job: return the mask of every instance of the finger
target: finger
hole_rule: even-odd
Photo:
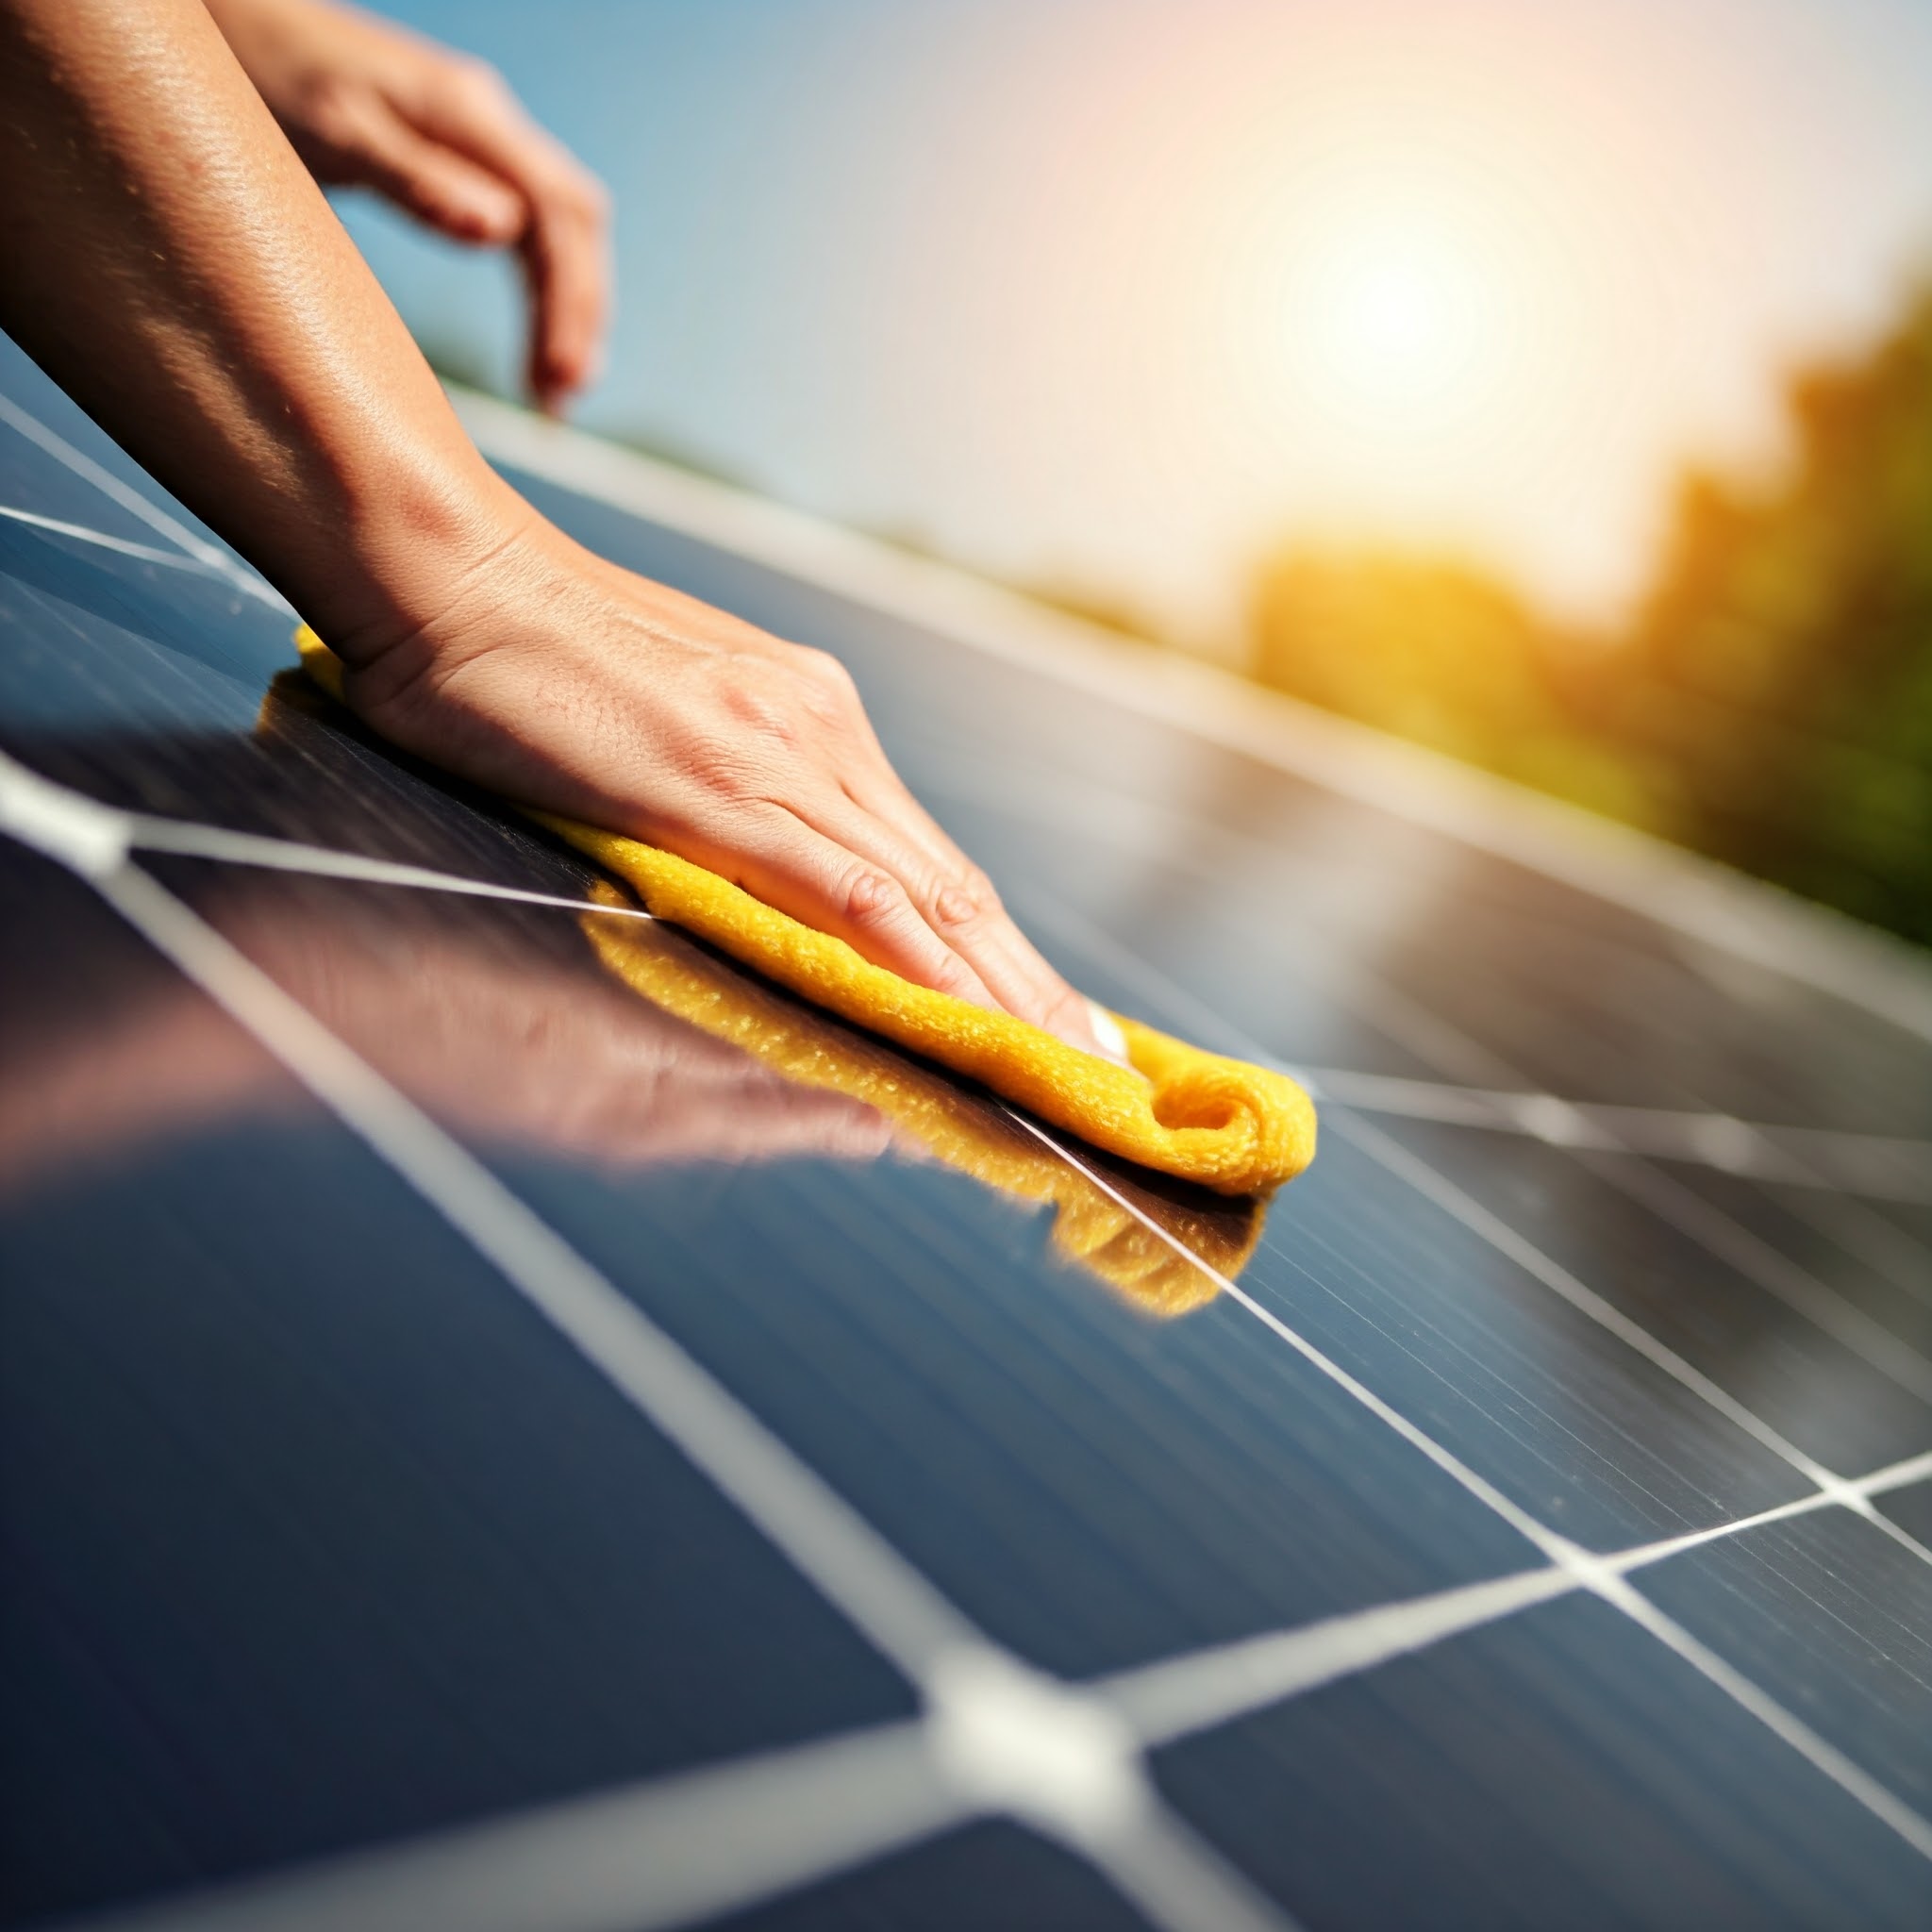
[[[844,789],[855,804],[890,823],[922,853],[936,872],[947,879],[971,889],[986,884],[980,873],[928,813],[886,761],[882,751],[875,761],[861,758],[858,769],[846,775]]]
[[[943,868],[933,863],[912,828],[863,809],[843,793],[803,802],[794,808],[815,830],[891,874],[936,937],[972,970],[1001,1008],[1045,1029],[1084,1051],[1111,1058],[1095,1033],[1084,1000],[1060,978],[1018,930],[986,880],[940,837],[954,864]]]
[[[610,282],[608,244],[608,200],[602,186],[563,148],[529,119],[504,82],[487,66],[468,62],[446,75],[420,105],[424,131],[496,174],[522,196],[526,218],[519,236],[531,305],[529,380],[537,398],[548,407],[589,380],[595,371],[609,307]]]
[[[675,849],[738,883],[755,896],[811,926],[845,940],[862,957],[912,981],[997,1011],[1004,1008],[970,964],[941,940],[886,865],[829,838],[783,807],[763,806],[741,809],[713,836],[678,840]]]
[[[547,196],[535,202],[521,251],[531,308],[528,385],[539,402],[548,408],[589,383],[597,372],[609,306],[610,275],[602,206],[572,195]]]
[[[375,95],[360,95],[339,104],[330,132],[340,172],[378,192],[422,222],[455,240],[480,245],[506,245],[517,241],[527,227],[528,214],[521,194],[491,171],[420,134]]]
[[[792,648],[791,666],[809,692],[808,708],[826,733],[840,770],[841,791],[804,795],[792,808],[820,832],[887,867],[940,938],[970,965],[1006,1009],[1053,1032],[1084,1051],[1119,1058],[1095,1034],[1085,1004],[1013,925],[986,875],[971,863],[910,794],[887,759],[846,667],[826,653]]]

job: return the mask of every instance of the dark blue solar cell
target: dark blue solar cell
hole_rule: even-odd
[[[0,1811],[8,1923],[275,1864],[909,1713],[908,1689],[720,1494],[428,1208],[75,882],[8,846],[3,866],[8,1124],[0,1212],[0,1534],[6,1552],[0,1597]]]
[[[1848,1474],[1932,1446],[1925,1402],[1894,1374],[1630,1196],[1628,1172],[1514,1135],[1381,1121],[1430,1188],[1449,1177],[1498,1219],[1499,1247],[1391,1168],[1331,1106],[1316,1167],[1275,1200],[1249,1257],[1247,1212],[1099,1160],[1085,1180],[968,1088],[811,1016],[673,935],[660,943],[708,988],[812,1043],[803,1084],[642,998],[598,962],[616,924],[575,914],[595,874],[510,812],[398,756],[289,676],[291,621],[84,417],[3,341],[0,391],[182,526],[181,541],[0,422],[0,504],[82,532],[0,516],[0,749],[98,799],[166,817],[404,862],[572,901],[538,909],[177,858],[142,860],[557,1228],[983,1629],[1041,1668],[1081,1678],[1532,1567],[1529,1542],[1233,1295],[1211,1296],[1146,1224],[1222,1258],[1254,1302],[1541,1523],[1603,1548],[1725,1522],[1807,1492],[1753,1415]],[[0,921],[0,1914],[9,1924],[498,1814],[912,1713],[913,1694],[765,1540],[434,1213],[75,881],[3,846]],[[530,483],[536,501],[593,547],[851,663],[891,753],[1083,988],[1212,1044],[1353,1071],[1919,1137],[1932,1134],[1932,1056],[1883,1020],[1565,883],[1066,682],[569,491]],[[1524,1613],[1161,1750],[1158,1772],[1186,1817],[1309,1925],[1924,1924],[1929,1862],[1719,1691],[1597,1600],[1579,1597]],[[1642,1574],[1643,1588],[1871,1774],[1926,1808],[1924,1562],[1838,1508],[1708,1544]],[[740,1914],[745,1927],[1137,1924],[1100,1875],[1018,1826],[980,1823]],[[1874,1325],[1922,1353],[1926,1208],[1670,1171]],[[1729,1414],[1537,1278],[1525,1236],[1750,1412]],[[1880,1497],[1890,1521],[1932,1541],[1932,1484]],[[950,1124],[923,1140],[887,1091]]]
[[[1842,1474],[1858,1475],[1917,1452],[1932,1440],[1932,1360],[1890,1328],[1845,1312],[1833,1288],[1789,1275],[1772,1261],[1769,1281],[1753,1278],[1686,1228],[1643,1204],[1659,1185],[1642,1163],[1628,1156],[1570,1152],[1531,1139],[1427,1123],[1391,1121],[1384,1130],[1519,1233],[1806,1454]]]
[[[568,913],[171,862],[163,874],[497,1171],[743,1399],[990,1632],[1047,1669],[1085,1676],[1179,1649],[1527,1566],[1532,1547],[1204,1279],[1195,1312],[1165,1322],[1051,1245],[1052,1212],[927,1158],[883,1158],[862,1107],[808,1108],[741,1055],[730,1058],[607,975]],[[1034,1144],[983,1101],[961,1097],[1005,1158],[1028,1159]],[[835,1048],[840,1030],[789,1002],[786,1008]],[[1073,1196],[1091,1193],[1070,1170],[1059,1170]]]
[[[1788,1705],[1833,1745],[1919,1811],[1932,1813],[1932,1563],[1847,1510],[1825,1510],[1738,1534],[1641,1573],[1641,1591],[1750,1679],[1778,1687]]]
[[[1775,1928],[1922,1927],[1932,1906],[1932,1863],[1634,1624],[1592,1597],[1545,1606],[1157,1754],[1157,1776],[1182,1814],[1308,1924],[1333,1928],[1727,1926]]]
[[[1896,1489],[1874,1499],[1875,1505],[1885,1515],[1927,1547],[1932,1547],[1932,1481],[1923,1481],[1912,1485]]]

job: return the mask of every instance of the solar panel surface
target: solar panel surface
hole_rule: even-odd
[[[7,1077],[0,1115],[5,1923],[291,1926],[1923,1924],[1932,1916],[1932,1042],[1903,1017],[1822,988],[1812,926],[1803,967],[1698,938],[1660,886],[1657,918],[1159,715],[1160,705],[952,637],[881,560],[878,595],[786,548],[626,507],[607,458],[481,421],[541,506],[600,550],[849,661],[894,758],[1079,984],[1208,1043],[1319,1070],[1324,1149],[1263,1222],[1072,1148],[633,916],[591,908],[582,862],[376,742],[288,678],[289,612],[8,346],[0,375],[0,802]],[[808,1087],[630,991],[608,967],[641,947],[662,975],[836,1070]]]

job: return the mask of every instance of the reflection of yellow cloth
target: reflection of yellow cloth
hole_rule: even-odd
[[[582,924],[601,961],[615,976],[666,1012],[754,1057],[795,1084],[839,1093],[870,1107],[944,1164],[1007,1193],[1054,1207],[1053,1243],[1143,1310],[1169,1319],[1211,1300],[1216,1285],[1178,1250],[1182,1249],[1229,1279],[1242,1268],[1260,1232],[1264,1209],[1258,1201],[1223,1202],[1204,1193],[1192,1204],[1138,1191],[1138,1205],[1166,1238],[1076,1168],[1041,1145],[983,1099],[960,1091],[924,1068],[784,998],[702,951],[666,926],[587,913]],[[621,908],[629,903],[615,888],[600,883],[591,889],[600,904]]]
[[[1313,1107],[1299,1086],[1277,1073],[1204,1052],[1125,1018],[1121,1021],[1135,1073],[1079,1051],[1027,1023],[916,985],[865,960],[844,941],[806,926],[690,860],[612,832],[534,810],[529,815],[628,883],[652,913],[678,924],[810,1001],[974,1079],[1050,1122],[1109,1152],[1231,1195],[1266,1191],[1302,1171],[1315,1152]],[[307,671],[331,694],[341,696],[341,665],[305,625],[295,638]]]

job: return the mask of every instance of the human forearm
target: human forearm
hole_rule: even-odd
[[[697,860],[918,982],[1040,1020],[1083,1046],[1094,1043],[1083,1005],[1013,926],[991,890],[893,774],[843,667],[589,556],[499,482],[462,433],[421,356],[199,0],[0,0],[0,175],[7,183],[0,322],[150,470],[263,569],[346,662],[345,697],[375,728],[408,749],[513,798],[624,831]],[[557,229],[531,214],[541,325],[558,290]]]
[[[174,492],[226,535],[350,656],[434,618],[436,606],[529,514],[476,457],[396,315],[197,0],[5,0],[0,6],[0,173],[6,179],[0,322]]]

